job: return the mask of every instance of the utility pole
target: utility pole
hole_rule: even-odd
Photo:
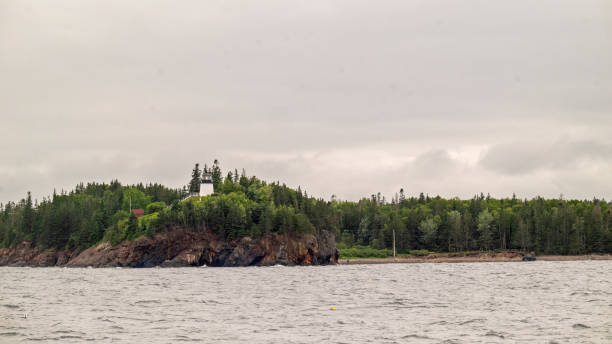
[[[395,236],[395,229],[393,229],[393,256],[395,259],[396,255],[396,251]]]
[[[393,254],[394,260],[396,257],[396,244],[395,231],[395,227],[396,221],[398,221],[399,214],[398,213],[398,202],[394,202],[395,218],[393,224]]]

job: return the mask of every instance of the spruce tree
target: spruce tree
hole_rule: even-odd
[[[212,177],[214,192],[219,192],[219,187],[222,181],[222,173],[219,164],[219,160],[215,159],[213,164],[212,171]]]
[[[31,195],[31,192],[28,191],[24,206],[22,218],[22,226],[21,231],[25,236],[26,240],[31,240],[34,218],[34,213]]]
[[[245,169],[243,167],[239,180],[239,184],[246,189],[248,188],[249,184],[249,179],[247,178]]]
[[[196,163],[194,168],[192,171],[191,177],[192,177],[189,184],[189,192],[192,193],[198,193],[200,190],[202,172],[199,168],[199,164],[197,163]]]
[[[128,222],[128,224],[126,232],[126,239],[133,239],[138,231],[138,220],[134,213],[131,213]]]

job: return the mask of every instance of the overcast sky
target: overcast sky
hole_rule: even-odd
[[[270,181],[280,180],[318,196],[354,200],[380,191],[389,198],[403,186],[408,195],[426,194],[466,198],[483,191],[493,196],[546,197],[586,198],[601,197],[612,200],[612,2],[576,0],[347,1],[160,1],[2,1],[0,8],[0,202],[22,199],[29,189],[39,199],[58,189],[70,189],[80,181],[160,182],[175,188],[187,183],[192,165],[219,159],[224,170],[236,167]]]

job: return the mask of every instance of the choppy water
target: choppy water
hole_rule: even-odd
[[[167,269],[76,269],[54,268],[0,268],[0,343],[39,341],[67,343],[88,341],[122,343],[175,343],[193,341],[212,343],[511,343],[612,343],[612,261],[572,262],[363,265],[310,267],[189,268]]]

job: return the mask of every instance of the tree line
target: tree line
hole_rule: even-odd
[[[378,194],[356,202],[336,202],[336,208],[340,214],[340,241],[349,246],[356,244],[381,248],[391,248],[395,230],[397,248],[400,252],[418,249],[449,252],[479,250],[499,250],[516,249],[547,254],[576,254],[612,252],[612,205],[604,200],[584,200],[546,199],[539,197],[529,200],[522,200],[515,198],[496,199],[481,194],[467,200],[425,196],[422,192],[418,197],[406,197],[401,189],[389,204]]]
[[[97,183],[79,184],[71,191],[54,192],[52,196],[44,198],[40,203],[33,201],[29,191],[27,197],[18,202],[10,202],[0,206],[0,245],[6,247],[28,241],[34,245],[46,248],[72,249],[89,247],[101,241],[110,229],[123,221],[127,224],[130,217],[130,209],[142,208],[153,213],[156,208],[180,199],[182,191],[167,188],[159,184],[151,184],[123,185],[115,179],[109,183]]]
[[[535,198],[530,200],[513,198],[495,199],[481,194],[467,200],[432,197],[422,194],[407,198],[402,190],[388,202],[379,194],[356,201],[327,200],[310,196],[299,187],[294,189],[278,182],[269,183],[234,169],[223,176],[219,163],[216,159],[211,166],[195,164],[189,182],[183,188],[173,189],[157,184],[123,185],[119,182],[78,184],[71,192],[56,193],[40,202],[33,201],[30,192],[22,201],[0,205],[0,245],[6,247],[27,241],[42,248],[83,249],[107,240],[114,244],[182,226],[198,231],[209,231],[228,241],[246,236],[259,237],[274,233],[314,233],[325,230],[333,232],[337,242],[347,246],[360,245],[380,249],[392,247],[394,233],[399,253],[414,250],[446,251],[493,250],[517,249],[549,254],[580,254],[596,252],[612,252],[612,205],[604,200],[576,200]],[[201,173],[211,173],[215,195],[203,197],[184,197],[199,191]],[[144,209],[144,216],[137,218],[130,209]]]

